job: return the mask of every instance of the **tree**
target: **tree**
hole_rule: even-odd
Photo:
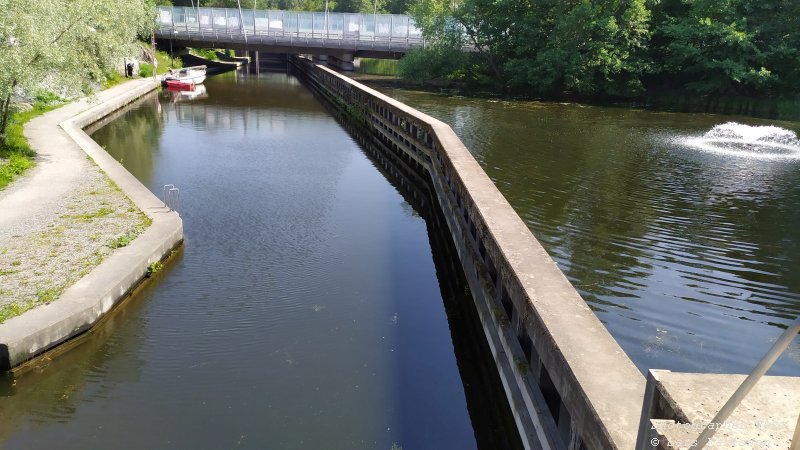
[[[411,11],[432,48],[409,53],[409,61],[401,64],[408,76],[415,78],[429,75],[462,79],[518,92],[558,96],[566,92],[599,98],[635,96],[657,91],[709,94],[716,97],[732,95],[796,98],[800,90],[800,1],[792,0],[417,0]],[[457,28],[460,37],[449,33]]]
[[[459,79],[472,78],[473,74],[466,74],[471,65],[470,56],[462,51],[466,41],[466,37],[460,24],[453,18],[454,4],[449,0],[426,0],[415,3],[411,8],[410,13],[417,25],[422,31],[427,47],[409,51],[400,61],[399,68],[402,77],[416,81],[425,81],[441,78]]]
[[[800,73],[800,3],[792,0],[699,0],[692,2],[678,2],[674,0],[661,6],[663,12],[656,10],[663,18],[657,28],[653,51],[663,63],[663,69],[656,79],[667,86],[680,88],[693,93],[722,95],[733,94],[756,95],[760,94],[777,95],[781,92],[798,91],[797,77]]]
[[[468,63],[459,70],[475,82],[494,83],[496,87],[543,93],[556,93],[567,90],[590,95],[595,94],[618,95],[642,90],[640,78],[646,66],[645,52],[649,37],[649,13],[644,0],[552,0],[530,1],[508,0],[464,0],[459,4],[438,0],[421,0],[412,10],[415,18],[434,47],[448,47]],[[446,50],[429,50],[433,54],[444,54]],[[439,58],[448,64],[452,65],[450,58]],[[470,48],[470,52],[461,52],[465,45]],[[452,36],[456,31],[461,37]]]
[[[553,92],[570,91],[585,95],[626,96],[638,94],[644,90],[641,79],[648,65],[646,52],[650,36],[650,13],[643,0],[620,1],[616,0],[596,1],[578,1],[553,3],[549,11],[532,11],[531,20],[539,23],[537,37],[533,42],[539,42],[540,48],[532,47],[523,41],[515,49],[515,55],[506,64],[506,68],[512,75],[511,83],[517,85],[528,85],[538,92]],[[551,17],[550,22],[541,23],[541,17]]]
[[[12,98],[19,93],[32,93],[43,88],[49,88],[64,96],[88,90],[91,82],[101,82],[124,57],[136,54],[137,48],[135,42],[138,35],[148,34],[155,16],[152,4],[143,0],[0,0],[0,10],[4,16],[0,26],[0,113],[0,143],[4,140]]]

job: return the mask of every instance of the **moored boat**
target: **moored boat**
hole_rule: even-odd
[[[203,83],[206,78],[206,65],[176,69],[171,69],[163,76],[163,81],[166,85],[177,88],[187,86],[192,86]]]
[[[196,86],[193,83],[185,81],[174,79],[165,79],[164,84],[171,90],[191,90]]]

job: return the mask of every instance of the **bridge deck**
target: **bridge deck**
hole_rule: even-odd
[[[334,13],[286,11],[244,10],[223,8],[159,7],[156,37],[201,46],[251,46],[286,51],[309,50],[323,52],[328,49],[353,53],[361,52],[388,53],[392,56],[404,53],[412,48],[424,46],[425,42],[413,19],[405,15]]]

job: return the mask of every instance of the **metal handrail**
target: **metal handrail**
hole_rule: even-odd
[[[729,417],[744,398],[771,367],[785,350],[789,347],[794,338],[800,331],[800,316],[798,316],[781,335],[776,342],[723,406],[709,424],[715,426],[706,426],[692,447],[697,450],[702,450],[716,432]],[[792,444],[793,448],[798,448],[798,439],[800,439],[800,417],[798,417],[798,424],[795,430]]]

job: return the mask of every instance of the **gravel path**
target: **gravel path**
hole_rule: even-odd
[[[38,305],[56,300],[62,291],[88,273],[117,248],[125,246],[149,225],[150,221],[76,145],[58,145],[61,139],[69,139],[61,129],[58,135],[47,135],[48,141],[39,142],[29,138],[31,145],[37,152],[37,166],[0,192],[0,323]],[[92,106],[91,102],[84,100],[63,107],[44,115],[57,119],[70,117]],[[120,94],[124,89],[113,88],[98,95],[101,99]],[[26,128],[26,134],[41,125],[36,118]]]

